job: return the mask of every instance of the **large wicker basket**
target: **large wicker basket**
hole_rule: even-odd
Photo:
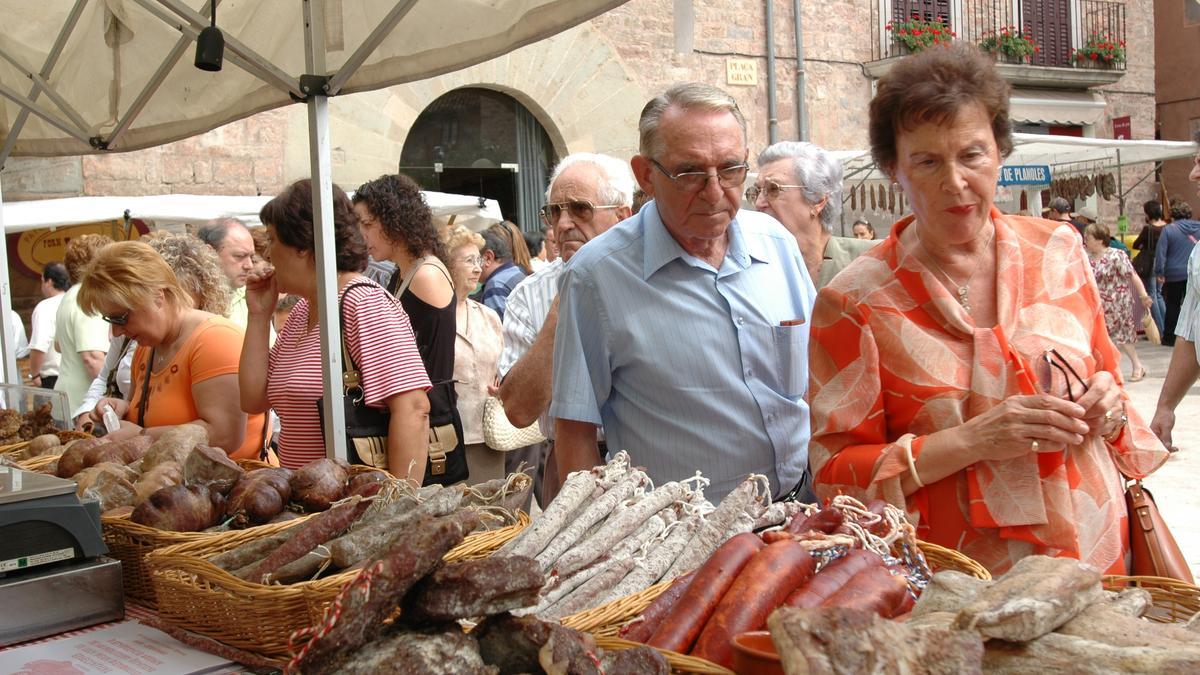
[[[73,430],[62,430],[54,433],[58,436],[60,443],[64,445],[70,441],[89,438],[93,435],[86,433]],[[29,439],[16,443],[0,446],[0,455],[17,453],[26,449],[30,443]]]
[[[147,562],[157,596],[159,617],[174,626],[283,665],[289,658],[288,638],[294,631],[311,626],[322,619],[325,608],[357,572],[347,571],[321,579],[286,585],[265,585],[247,582],[209,563],[207,558],[294,525],[290,522],[230,534],[220,539],[187,543],[162,549],[149,556]],[[446,561],[465,560],[486,557],[518,534],[529,522],[528,516],[520,512],[517,524],[491,531],[472,534],[445,556]]]
[[[1147,576],[1125,576],[1111,575],[1103,577],[1102,583],[1106,589],[1116,591],[1129,587],[1139,587],[1148,591],[1153,599],[1152,607],[1148,611],[1145,618],[1162,623],[1174,623],[1186,621],[1200,612],[1200,587],[1170,578]]]

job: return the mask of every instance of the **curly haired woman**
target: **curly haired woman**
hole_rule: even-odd
[[[433,387],[429,392],[430,412],[430,472],[425,481],[453,482],[467,478],[467,466],[462,441],[463,435],[454,386],[454,354],[456,335],[456,300],[447,251],[432,221],[432,214],[417,184],[407,176],[395,174],[382,176],[359,187],[353,198],[353,208],[369,253],[374,260],[390,260],[398,267],[387,287],[399,300],[411,323],[421,357]],[[438,473],[439,452],[446,452],[444,473]]]

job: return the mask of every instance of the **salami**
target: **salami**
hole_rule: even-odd
[[[505,545],[498,551],[498,555],[520,555],[530,557],[537,556],[567,523],[570,517],[592,494],[596,487],[596,475],[590,471],[580,471],[569,474],[560,491],[538,518],[518,536]]]
[[[560,574],[567,574],[581,568],[610,550],[636,530],[646,520],[667,506],[683,498],[686,488],[679,482],[670,482],[661,486],[632,505],[607,520],[602,528],[586,540],[562,556],[555,564],[554,569]]]
[[[857,573],[872,566],[883,566],[883,559],[876,553],[860,549],[852,549],[844,557],[830,563],[805,584],[799,587],[786,599],[785,604],[794,607],[817,607],[849,581]]]
[[[763,476],[754,474],[749,476],[727,495],[709,516],[680,556],[665,573],[669,579],[697,568],[727,539],[737,533],[731,531],[740,515],[748,511],[757,501],[761,501],[769,491],[769,483],[760,493],[758,489],[767,479]]]
[[[314,516],[302,524],[288,530],[290,536],[287,541],[247,572],[238,576],[248,581],[263,583],[264,579],[281,567],[303,556],[317,546],[328,541],[346,529],[355,518],[365,509],[366,504],[360,497],[351,497]]]
[[[620,503],[630,498],[636,490],[648,482],[646,474],[640,471],[633,471],[619,481],[610,489],[605,491],[603,495],[582,508],[581,512],[574,516],[569,525],[560,531],[535,558],[544,572],[548,571],[558,558],[583,537],[589,528],[608,517]]]
[[[636,642],[646,642],[662,624],[663,620],[679,601],[689,588],[692,581],[697,573],[693,572],[676,578],[666,590],[653,600],[640,616],[620,629],[620,638]]]

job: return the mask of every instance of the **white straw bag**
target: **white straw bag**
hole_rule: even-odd
[[[545,437],[541,432],[537,422],[523,428],[517,428],[508,420],[501,401],[497,397],[489,396],[485,403],[483,419],[483,430],[486,445],[497,451],[506,452],[545,441]]]

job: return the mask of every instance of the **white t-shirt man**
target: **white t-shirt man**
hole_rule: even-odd
[[[65,294],[60,293],[44,299],[36,305],[31,317],[31,327],[29,345],[31,350],[37,350],[43,352],[45,356],[39,373],[35,373],[45,378],[56,377],[59,373],[60,355],[55,346],[56,320],[58,310]]]

